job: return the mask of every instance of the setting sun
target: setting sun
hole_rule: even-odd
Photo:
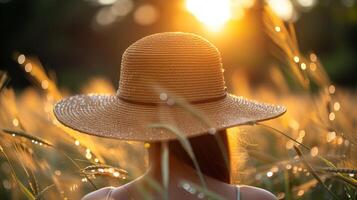
[[[230,19],[232,15],[231,8],[231,1],[229,0],[186,0],[186,6],[187,10],[193,14],[199,21],[206,25],[209,29],[213,31],[217,31]]]

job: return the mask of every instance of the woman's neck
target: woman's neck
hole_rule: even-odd
[[[198,185],[202,185],[202,180],[199,176],[196,169],[189,165],[184,161],[177,158],[171,154],[169,154],[168,163],[168,169],[169,185],[172,185],[176,187],[182,183],[183,181],[187,181]],[[162,160],[162,144],[156,144],[150,146],[149,153],[149,160],[150,166],[146,174],[146,177],[150,178],[158,183],[163,184],[163,174],[164,170],[161,168],[163,167]],[[206,177],[203,179],[211,179],[213,178]]]
[[[170,196],[185,197],[182,199],[192,199],[192,191],[188,190],[187,185],[191,190],[191,186],[196,185],[203,189],[202,180],[199,176],[196,169],[190,165],[180,159],[179,159],[171,154],[169,154],[168,163],[168,177],[169,179],[167,191]],[[163,172],[167,170],[162,169],[162,153],[160,144],[156,144],[150,146],[149,153],[149,161],[150,165],[148,171],[141,177],[134,181],[135,188],[140,188],[153,195],[159,197],[161,194],[157,188],[153,183],[160,186],[164,189]],[[218,192],[219,195],[223,195],[230,191],[230,185],[218,180],[208,176],[203,175],[202,177],[206,187],[209,191],[213,191]],[[200,190],[197,187],[195,191]],[[133,192],[134,195],[137,192]]]
[[[169,160],[168,165],[168,173],[170,184],[172,183],[176,183],[175,185],[179,184],[180,182],[185,180],[191,182],[198,184],[200,184],[199,177],[197,172],[195,169],[188,165],[184,162],[172,156],[170,156],[168,160]],[[150,165],[149,169],[147,173],[148,177],[149,177],[160,183],[162,183],[163,177],[163,172],[161,159],[161,155],[157,158],[154,160],[150,160]]]

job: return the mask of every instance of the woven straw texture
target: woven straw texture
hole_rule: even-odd
[[[226,93],[223,75],[221,57],[217,48],[204,38],[190,33],[170,32],[151,35],[143,38],[131,45],[124,53],[122,59],[119,87],[116,95],[77,95],[62,100],[55,105],[54,112],[57,119],[65,125],[79,131],[93,135],[127,140],[150,141],[159,141],[175,139],[176,135],[169,130],[162,128],[153,128],[149,125],[158,124],[166,124],[177,128],[183,135],[190,137],[212,132],[230,127],[273,118],[281,115],[287,110],[283,107],[260,103]]]

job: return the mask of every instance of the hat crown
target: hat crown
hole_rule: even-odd
[[[122,57],[119,87],[118,92],[119,97],[136,102],[151,103],[159,103],[163,100],[158,92],[158,88],[183,98],[191,102],[217,98],[225,95],[225,89],[221,58],[219,51],[215,46],[205,39],[194,34],[177,32],[167,32],[152,35],[142,38],[127,48]]]

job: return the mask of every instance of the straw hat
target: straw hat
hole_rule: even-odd
[[[194,34],[177,32],[167,32],[152,35],[142,38],[127,48],[122,57],[119,87],[117,94],[109,95],[77,95],[59,101],[54,108],[55,115],[59,121],[70,128],[92,135],[126,140],[149,141],[161,141],[174,139],[178,137],[171,131],[165,128],[151,126],[155,124],[164,124],[176,128],[183,135],[189,137],[196,136],[235,126],[274,118],[280,116],[286,111],[285,107],[265,104],[228,94],[225,87],[221,57],[219,52],[215,46],[205,39]]]

